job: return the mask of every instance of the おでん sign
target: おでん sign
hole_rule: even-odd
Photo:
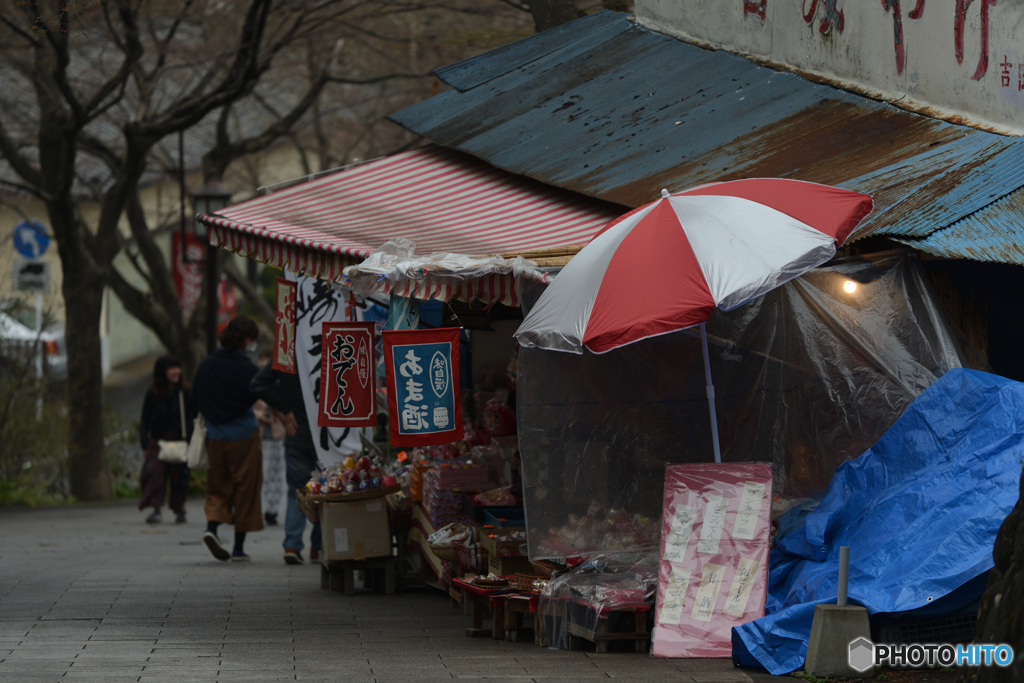
[[[329,427],[356,427],[377,425],[376,408],[374,345],[374,322],[323,322],[322,327],[322,349],[318,425]]]

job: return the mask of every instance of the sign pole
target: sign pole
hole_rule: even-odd
[[[40,383],[40,392],[37,397],[36,408],[36,422],[41,421],[42,413],[42,400],[41,387],[43,372],[43,360],[44,348],[41,342],[42,322],[42,294],[36,291],[35,298],[35,332],[37,349],[36,360],[36,374],[37,378]]]

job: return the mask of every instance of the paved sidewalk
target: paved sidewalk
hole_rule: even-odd
[[[728,660],[657,660],[641,655],[551,651],[526,643],[509,644],[463,636],[468,619],[437,591],[418,591],[392,596],[361,594],[350,598],[320,589],[318,566],[287,567],[281,560],[281,526],[250,535],[246,550],[254,557],[251,564],[219,563],[198,543],[203,526],[200,501],[190,501],[191,523],[148,526],[133,505],[79,506],[45,510],[0,512],[0,680],[21,683],[64,681],[142,682],[169,681],[272,681],[303,680],[388,683],[468,679],[498,681],[571,681],[596,678],[651,682],[673,681],[726,683],[766,679],[764,675],[733,668]]]

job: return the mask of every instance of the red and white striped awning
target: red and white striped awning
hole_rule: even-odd
[[[372,162],[231,206],[214,215],[204,214],[198,218],[210,228],[210,243],[263,263],[338,282],[346,266],[355,265],[387,241],[401,237],[414,241],[419,256],[439,252],[474,255],[509,255],[586,244],[603,226],[623,212],[619,207],[502,171],[463,153],[431,145]],[[425,298],[479,300],[517,305],[512,275],[500,273],[445,287],[404,282],[384,283],[381,288]]]

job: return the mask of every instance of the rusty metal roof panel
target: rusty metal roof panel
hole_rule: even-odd
[[[602,11],[570,24],[566,24],[509,44],[478,56],[437,69],[434,74],[444,82],[461,91],[470,89],[543,57],[573,42],[591,38],[594,33],[611,25],[620,25],[620,17],[614,12]]]
[[[898,238],[900,242],[942,258],[963,259],[1024,265],[1024,190],[1018,190],[946,228],[935,231],[923,239]]]
[[[583,26],[579,34],[562,33],[560,41],[545,41],[536,58],[524,60],[529,50],[501,49],[446,68],[446,80],[459,87],[391,115],[395,122],[442,145],[465,151],[503,169],[626,206],[638,206],[657,198],[660,188],[680,189],[702,183],[748,177],[785,177],[837,185],[873,194],[877,207],[855,236],[874,234],[920,237],[950,225],[1024,185],[1024,139],[1006,137],[933,119],[783,71],[774,70],[728,52],[707,50],[635,25],[623,15],[605,12],[566,26]]]

